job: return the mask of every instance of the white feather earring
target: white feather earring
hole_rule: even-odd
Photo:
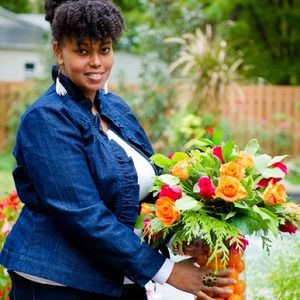
[[[106,94],[108,93],[108,81],[106,81],[103,87],[105,95]]]
[[[67,91],[60,81],[60,79],[59,79],[61,71],[59,69],[58,75],[56,79],[56,93],[60,96],[65,96],[67,93]]]

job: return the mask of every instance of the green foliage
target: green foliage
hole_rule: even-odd
[[[166,139],[163,136],[164,131],[168,128],[172,112],[177,106],[175,94],[177,93],[170,77],[163,69],[160,65],[153,62],[157,62],[157,58],[151,55],[145,57],[144,62],[143,70],[140,76],[141,83],[138,89],[131,89],[123,84],[120,85],[118,89],[119,93],[126,99],[137,115],[144,127],[148,135],[156,150],[168,151],[168,146],[165,142]]]
[[[42,0],[0,0],[0,6],[4,7],[6,9],[11,11],[15,13],[43,13],[44,11],[44,1]]]
[[[300,51],[300,30],[298,24],[300,13],[300,0],[285,1],[235,0],[230,1],[214,0],[203,0],[206,22],[214,23],[219,33],[233,46],[235,50],[243,50],[245,63],[253,67],[249,70],[248,76],[253,77],[261,77],[274,84],[290,84],[295,85],[300,83],[300,72],[298,54]]]
[[[12,151],[13,146],[15,142],[16,134],[21,116],[30,105],[45,91],[49,84],[49,80],[36,80],[33,86],[29,88],[23,90],[19,100],[13,101],[9,112],[10,116],[8,124],[8,139],[6,142],[6,148],[8,151]]]
[[[274,260],[274,265],[270,274],[268,278],[273,291],[274,299],[295,300],[300,298],[299,280],[300,276],[299,254],[300,252],[300,240],[288,251],[283,253]]]
[[[287,178],[286,178],[291,184],[300,185],[300,157],[298,157],[293,160],[289,161],[288,166],[289,172]]]
[[[279,239],[272,239],[272,249],[269,257],[255,248],[249,249],[248,258],[246,254],[247,265],[246,274],[248,283],[247,294],[247,299],[274,300],[296,300],[300,299],[299,279],[300,273],[299,257],[300,249],[300,238],[299,233],[294,235],[286,235]],[[255,244],[256,241],[250,239],[250,243]]]
[[[189,108],[194,112],[203,109],[211,113],[220,114],[220,102],[225,98],[225,88],[229,85],[233,86],[237,88],[237,82],[240,78],[242,59],[236,55],[233,58],[230,54],[226,40],[220,39],[216,39],[213,35],[211,26],[206,26],[205,32],[197,28],[194,33],[186,33],[179,37],[173,37],[165,39],[167,43],[176,44],[180,44],[180,51],[176,60],[170,65],[169,69],[171,72],[179,70],[181,79],[184,83],[188,85],[193,92],[189,101]]]
[[[229,251],[227,241],[228,237],[235,238],[240,238],[240,232],[238,228],[230,224],[217,219],[206,214],[204,210],[200,204],[197,208],[192,209],[187,212],[183,212],[181,221],[184,225],[184,230],[178,231],[174,233],[175,235],[173,242],[173,244],[175,247],[185,242],[189,244],[196,239],[203,239],[213,252],[209,259],[211,262],[220,253],[224,254],[228,259]]]
[[[6,9],[16,13],[27,13],[31,12],[31,7],[30,0],[13,0],[15,1],[7,0],[0,0],[0,6],[4,7]]]

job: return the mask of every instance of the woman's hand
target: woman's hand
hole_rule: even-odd
[[[224,270],[220,270],[216,276],[215,286],[205,286],[203,283],[203,277],[213,271],[206,268],[204,269],[195,266],[194,260],[190,258],[191,259],[186,259],[179,262],[175,263],[174,267],[167,281],[167,283],[182,291],[193,294],[193,295],[197,296],[199,300],[215,300],[206,294],[206,292],[215,296],[226,294],[232,294],[232,290],[224,288],[227,286],[236,283],[235,279],[230,278],[226,277],[231,273],[231,269]]]

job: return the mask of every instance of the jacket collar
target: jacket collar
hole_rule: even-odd
[[[61,84],[64,86],[71,98],[78,102],[79,102],[79,104],[91,110],[93,105],[91,101],[87,98],[85,97],[80,88],[73,83],[70,78],[61,73],[60,74],[59,73],[58,68],[55,64],[52,68],[52,77],[55,83],[58,76],[59,75],[59,80],[60,80]],[[96,99],[100,99],[100,91],[97,91],[96,95]]]

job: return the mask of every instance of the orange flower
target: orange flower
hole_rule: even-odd
[[[237,162],[245,168],[245,169],[250,168],[254,165],[254,160],[253,156],[245,151],[240,151],[239,153],[239,157],[237,158]]]
[[[275,183],[273,180],[271,180],[268,185],[266,189],[263,194],[263,199],[267,205],[275,205],[279,203],[285,203],[286,201],[287,196],[285,186],[282,184]]]
[[[156,215],[154,213],[154,206],[153,204],[145,203],[145,202],[141,204],[141,210],[140,214],[143,215],[154,215],[152,216]]]
[[[163,224],[165,226],[169,226],[171,225],[179,219],[180,215],[179,211],[176,209],[174,200],[166,196],[165,196],[158,199],[155,204],[156,210],[156,215]]]
[[[227,202],[234,202],[241,199],[245,198],[247,195],[247,193],[245,189],[241,184],[237,178],[229,176],[224,175],[220,178],[218,186],[216,189],[216,194],[215,198],[219,197],[220,198],[221,198]]]
[[[225,164],[222,164],[220,168],[220,172],[221,176],[229,176],[234,177],[239,180],[240,180],[244,177],[245,173],[245,168],[235,160]]]
[[[189,174],[187,168],[189,165],[188,161],[186,160],[180,160],[175,164],[171,170],[171,174],[183,180],[187,180],[189,178]]]

